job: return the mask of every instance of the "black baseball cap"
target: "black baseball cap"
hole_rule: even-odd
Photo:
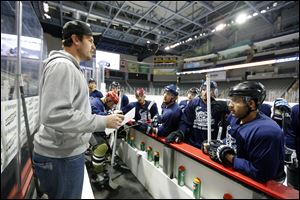
[[[90,78],[88,82],[89,83],[95,82],[96,83],[95,79],[91,78]]]
[[[100,39],[101,35],[101,33],[97,33],[93,32],[92,31],[89,24],[79,20],[68,21],[63,27],[62,34],[63,41],[64,40],[69,38],[73,35],[71,34],[82,35],[91,35],[95,37],[94,39],[96,42],[96,38],[99,39]]]

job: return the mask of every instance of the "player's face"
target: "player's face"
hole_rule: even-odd
[[[113,101],[109,100],[106,104],[109,109],[110,109],[115,105]]]
[[[188,93],[187,96],[187,97],[189,101],[195,98],[196,96],[196,95],[192,93]]]
[[[207,98],[207,92],[206,87],[203,87],[201,91],[201,99],[205,100],[206,102]],[[211,97],[215,97],[214,89],[211,89]]]
[[[243,97],[233,96],[235,97],[231,97],[229,102],[228,107],[232,114],[234,116],[238,118],[244,117],[247,112],[248,112],[248,108],[246,102],[245,102]]]
[[[111,91],[116,92],[114,93],[119,94],[120,88],[116,87],[112,87]]]
[[[96,89],[96,85],[95,82],[92,82],[88,84],[90,90],[95,90]]]
[[[168,104],[172,102],[175,97],[174,98],[174,94],[173,96],[172,94],[168,92],[164,92],[163,99],[163,103]]]
[[[145,102],[145,95],[140,96],[136,95],[136,98],[139,104],[143,105]]]

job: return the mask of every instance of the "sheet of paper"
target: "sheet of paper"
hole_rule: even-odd
[[[126,123],[135,117],[135,112],[136,108],[135,107],[133,108],[126,114],[125,113],[124,119],[122,123],[122,125],[126,124]]]
[[[129,112],[125,114],[123,122],[122,121],[121,125],[127,124],[126,123],[135,117],[135,109],[137,108],[133,107],[135,108],[132,108]],[[108,135],[114,132],[115,129],[110,128],[106,128],[105,131],[106,135]]]

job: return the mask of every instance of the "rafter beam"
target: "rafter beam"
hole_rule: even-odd
[[[198,1],[196,2],[205,8],[210,11],[213,11],[214,10],[213,6],[209,5],[207,2],[203,1]]]
[[[252,3],[248,1],[244,1],[251,9],[257,13],[258,13],[258,15],[270,25],[273,27],[273,22],[272,24],[270,20],[269,20],[262,14],[260,12],[256,7],[252,5]]]
[[[226,2],[219,6],[213,9],[215,10],[211,11],[210,11],[196,18],[194,21],[197,21],[204,18],[210,14],[217,11],[218,10],[230,4],[231,3],[233,2],[231,1],[226,1]],[[185,27],[186,26],[188,25],[185,24],[176,29],[170,32],[165,36],[167,36],[174,33],[175,32]]]
[[[90,14],[92,10],[94,3],[94,1],[92,1],[90,6],[89,11],[86,18],[86,22],[87,22]],[[61,2],[61,1],[60,0],[60,2]]]
[[[122,10],[122,9],[125,4],[125,0],[113,18],[109,23],[107,27],[102,35],[104,35],[108,30],[114,20],[119,14]]]
[[[160,1],[159,1],[155,3],[145,14],[141,17],[140,18],[132,27],[136,26],[139,22],[143,19],[151,12],[162,2]],[[132,28],[131,27],[125,32],[128,33]]]
[[[149,31],[145,33],[145,34],[141,36],[141,40],[143,38],[154,31],[154,30],[163,25],[172,19],[174,19],[175,12],[174,14],[173,12],[173,14],[161,23]],[[178,13],[182,12],[187,9],[193,5],[194,5],[194,2],[190,3],[189,5],[178,11]],[[164,38],[170,39],[171,38],[163,35],[159,35]],[[181,32],[183,31],[179,31],[177,32]],[[185,31],[184,34],[186,34]],[[137,43],[139,41],[138,39]]]

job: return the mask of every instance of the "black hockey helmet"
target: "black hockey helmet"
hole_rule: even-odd
[[[200,93],[198,88],[194,87],[190,88],[187,92],[188,93],[195,94],[193,95],[198,95]]]
[[[218,87],[216,82],[214,81],[210,81],[210,88],[213,89],[217,89]],[[205,82],[207,81],[201,80],[200,83],[200,90],[203,90],[201,89],[206,88],[207,83]]]
[[[120,83],[116,81],[113,81],[110,85],[110,91],[113,87],[119,89],[120,89]]]
[[[266,95],[266,91],[264,85],[259,82],[253,81],[244,81],[246,82],[239,83],[236,85],[230,88],[228,95],[229,97],[236,96],[249,97],[254,100],[257,100],[257,105],[258,105],[262,104],[265,99]]]

